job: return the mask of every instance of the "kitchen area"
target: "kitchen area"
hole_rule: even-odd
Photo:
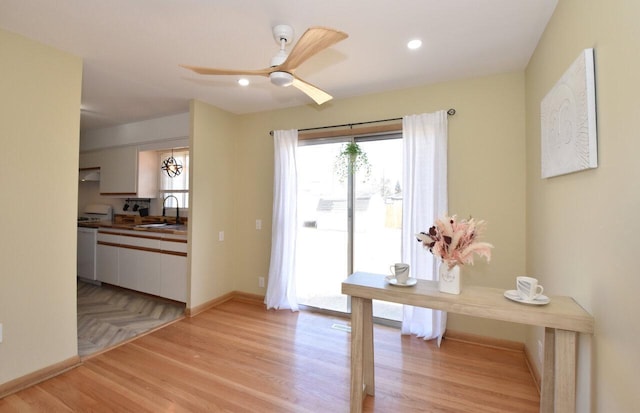
[[[98,352],[183,316],[187,300],[188,214],[188,149],[183,146],[162,147],[166,142],[153,145],[129,145],[84,152],[80,154],[77,237],[78,315],[78,349],[81,357]]]

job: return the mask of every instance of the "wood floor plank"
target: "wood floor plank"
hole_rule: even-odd
[[[18,393],[6,397],[0,400],[0,411],[5,412],[36,413],[40,412],[65,413],[74,412],[63,401],[50,394],[37,386],[33,386]]]
[[[349,371],[350,332],[332,326],[348,324],[350,320],[308,312],[267,311],[261,306],[231,301],[189,318],[184,319],[84,361],[80,367],[0,400],[0,412],[130,412],[289,412],[293,413],[346,412],[349,408]],[[534,380],[528,370],[523,353],[446,340],[439,349],[434,342],[401,335],[397,329],[374,326],[376,396],[366,398],[364,412],[426,412],[459,413],[536,412],[539,408],[539,398]]]

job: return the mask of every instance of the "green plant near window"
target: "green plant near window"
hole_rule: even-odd
[[[348,178],[350,174],[355,174],[358,172],[363,172],[366,180],[369,177],[371,172],[371,167],[366,152],[363,151],[357,143],[352,142],[343,146],[336,159],[336,172],[339,177],[341,182]]]

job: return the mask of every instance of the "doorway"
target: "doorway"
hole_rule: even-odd
[[[302,142],[297,149],[298,187],[298,220],[299,224],[296,248],[296,285],[299,304],[311,307],[344,313],[350,313],[350,304],[347,296],[341,294],[341,283],[349,274],[358,271],[382,274],[388,274],[390,264],[400,261],[401,252],[402,202],[402,145],[401,134],[386,135],[318,142]],[[370,168],[362,168],[355,173],[345,176],[336,171],[336,158],[348,142],[357,143],[367,157]],[[374,301],[374,316],[395,321],[401,320],[403,306],[392,303]]]

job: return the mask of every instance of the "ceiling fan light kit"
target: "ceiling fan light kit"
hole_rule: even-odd
[[[289,86],[293,84],[294,78],[290,73],[277,71],[278,72],[273,72],[269,74],[270,81],[275,85],[283,87]]]
[[[270,67],[256,70],[244,70],[220,69],[181,65],[185,68],[204,75],[235,75],[262,76],[269,77],[271,82],[277,86],[284,87],[292,85],[304,93],[320,105],[332,99],[331,95],[296,76],[294,72],[304,62],[323,50],[347,38],[347,34],[338,30],[322,27],[312,27],[306,30],[292,49],[290,53],[286,53],[286,47],[293,37],[293,28],[288,25],[278,25],[273,28],[274,39],[280,46],[280,51],[272,58]]]

